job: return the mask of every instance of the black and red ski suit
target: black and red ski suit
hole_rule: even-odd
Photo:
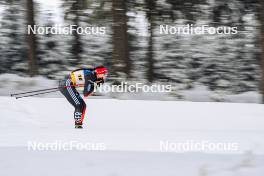
[[[95,69],[85,69],[81,68],[73,71],[63,80],[60,81],[59,88],[60,91],[66,98],[74,107],[75,108],[74,115],[75,124],[82,125],[83,120],[84,120],[86,108],[86,105],[83,99],[80,94],[76,89],[76,87],[83,87],[83,93],[84,97],[90,96],[89,95],[94,91],[95,85],[96,79],[97,81],[96,74],[94,70]]]

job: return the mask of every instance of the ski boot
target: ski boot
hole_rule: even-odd
[[[80,122],[76,121],[75,124],[75,128],[78,129],[82,129],[83,127],[82,126],[82,122]]]
[[[75,125],[75,128],[78,129],[82,129],[83,128],[82,125]]]

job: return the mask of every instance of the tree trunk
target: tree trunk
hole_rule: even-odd
[[[262,51],[261,62],[262,78],[261,86],[262,96],[262,103],[264,103],[264,1],[262,0],[260,0],[261,6],[260,11],[261,15],[260,13],[261,30],[261,43]]]
[[[149,26],[148,30],[150,35],[149,36],[148,46],[147,63],[147,79],[149,82],[153,82],[154,80],[154,67],[153,50],[153,40],[154,34],[153,29],[154,31],[153,13],[155,6],[155,2],[152,1],[154,0],[146,0],[147,8],[148,9],[147,16],[149,22]]]
[[[113,16],[113,66],[113,70],[115,73],[120,72],[126,73],[127,76],[130,77],[131,67],[131,62],[129,56],[129,50],[128,35],[127,31],[128,29],[127,22],[128,20],[126,14],[126,0],[113,0],[112,10]]]
[[[37,59],[36,52],[37,47],[36,38],[35,33],[34,35],[31,31],[30,33],[27,37],[28,47],[28,58],[29,74],[31,77],[37,75],[38,73]],[[34,17],[34,7],[33,0],[27,0],[27,24],[31,26],[32,28],[35,24]]]
[[[73,32],[73,37],[74,37],[72,45],[71,52],[72,52],[74,61],[73,60],[72,64],[77,65],[83,64],[81,62],[81,54],[83,51],[82,43],[81,41],[81,37],[77,32],[75,29]],[[78,25],[75,28],[77,29],[79,26],[80,21],[79,16],[80,16],[79,11],[81,10],[81,6],[82,2],[81,0],[75,0],[73,4],[72,5],[72,9],[74,17],[73,22],[74,25]]]

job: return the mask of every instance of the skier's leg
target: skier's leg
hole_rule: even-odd
[[[74,100],[71,96],[67,89],[68,84],[68,80],[70,79],[64,79],[66,80],[61,80],[59,84],[59,89],[60,91],[65,97],[68,101],[70,103],[74,106],[75,109],[77,105],[76,104]]]
[[[86,105],[84,101],[81,97],[78,92],[76,92],[76,96],[78,100],[81,103],[76,106],[74,114],[75,122],[78,125],[82,125],[84,119],[86,107]],[[73,90],[74,92],[74,89]]]
[[[65,80],[61,85],[62,85],[60,90],[62,93],[67,99],[75,108],[74,114],[75,124],[78,125],[82,125],[82,124],[85,114],[86,105],[84,101],[78,92],[75,88],[76,87],[71,87],[71,80],[69,79]]]

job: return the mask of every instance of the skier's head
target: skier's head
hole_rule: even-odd
[[[103,82],[104,82],[106,78],[108,73],[108,69],[106,67],[102,66],[99,66],[95,68],[94,69],[98,80],[103,80]]]

